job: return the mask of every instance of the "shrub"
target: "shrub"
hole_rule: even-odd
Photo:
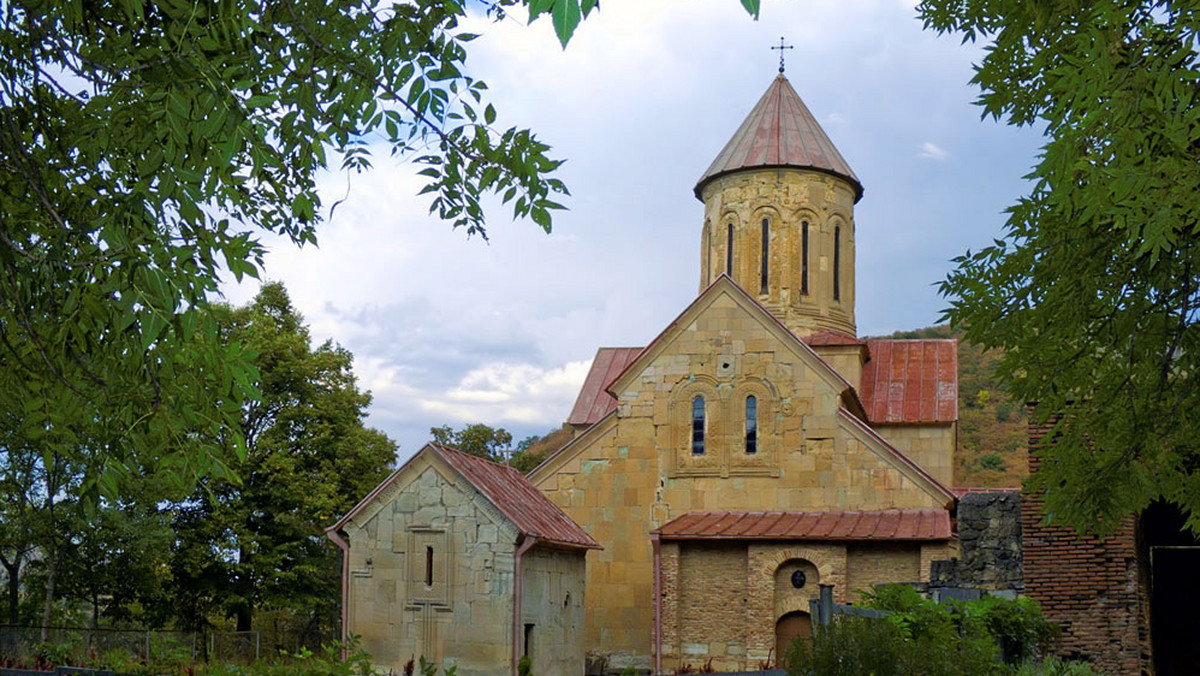
[[[791,646],[783,662],[791,676],[827,675],[840,676],[906,674],[919,673],[928,676],[958,676],[1012,673],[1022,661],[1030,660],[1052,636],[1051,625],[1045,621],[1036,602],[1025,598],[1013,600],[990,596],[977,601],[941,604],[925,599],[913,588],[905,585],[888,585],[863,594],[867,607],[890,611],[884,619],[837,616],[833,624],[816,632],[812,641],[799,640]]]
[[[983,455],[978,458],[978,464],[981,469],[990,470],[1004,471],[1008,468],[1002,457],[993,453]]]

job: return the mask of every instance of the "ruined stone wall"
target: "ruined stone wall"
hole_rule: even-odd
[[[957,513],[957,529],[959,537],[959,549],[951,557],[940,557],[933,560],[928,575],[932,588],[956,588],[986,592],[1007,591],[1019,594],[1024,586],[1022,563],[1022,498],[1016,489],[991,489],[967,494],[959,499]]]
[[[1073,530],[1044,524],[1039,496],[1025,496],[1021,506],[1025,594],[1039,601],[1047,618],[1061,626],[1063,636],[1054,651],[1064,656],[1085,658],[1105,674],[1151,674],[1147,607],[1148,603],[1137,554],[1135,526],[1133,517],[1125,519],[1118,530],[1108,538],[1080,537]],[[1036,473],[1040,460],[1035,451],[1043,443],[1051,425],[1038,426],[1030,419],[1030,472]]]

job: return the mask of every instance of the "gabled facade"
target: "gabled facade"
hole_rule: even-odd
[[[869,341],[856,338],[853,206],[863,194],[859,181],[782,74],[778,76],[694,189],[704,205],[699,296],[645,348],[601,348],[569,419],[578,436],[531,473],[531,482],[605,548],[588,561],[586,644],[613,663],[652,666],[658,673],[687,664],[737,670],[775,661],[779,644],[806,630],[808,601],[822,584],[832,584],[838,601],[854,601],[857,591],[879,583],[929,580],[930,561],[951,557],[957,545],[950,528],[954,496],[949,488],[955,439],[957,384],[956,346],[953,341]]]
[[[454,665],[461,676],[490,676],[515,672],[518,659],[528,654],[535,673],[582,674],[584,669],[585,556],[597,543],[534,488],[517,470],[431,443],[404,464],[326,533],[343,551],[343,627],[346,635],[358,635],[376,665],[400,673],[408,660],[422,657],[446,667]]]

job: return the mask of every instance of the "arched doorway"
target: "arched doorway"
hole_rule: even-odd
[[[776,624],[776,664],[781,664],[791,643],[799,636],[810,640],[812,636],[812,628],[810,614],[800,611],[793,611],[781,616]]]

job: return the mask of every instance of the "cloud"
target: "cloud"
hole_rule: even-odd
[[[431,218],[415,167],[376,147],[373,170],[360,175],[329,171],[318,182],[325,205],[347,198],[318,230],[319,246],[300,249],[268,235],[265,279],[283,280],[317,341],[333,339],[354,353],[361,385],[374,393],[370,422],[400,441],[404,455],[420,448],[432,426],[478,422],[507,427],[514,435],[541,434],[564,422],[597,346],[645,346],[693,300],[699,288],[702,209],[691,188],[777,74],[779,36],[797,47],[787,53],[787,76],[865,186],[865,196],[855,209],[859,333],[872,335],[930,324],[945,303],[930,284],[944,277],[951,257],[993,238],[1037,150],[1038,132],[980,122],[969,81],[981,48],[923,31],[910,2],[817,0],[764,5],[761,21],[751,21],[736,0],[613,0],[582,23],[565,51],[547,21],[467,19],[462,29],[482,36],[468,45],[467,72],[485,81],[499,114],[497,128],[530,127],[566,161],[559,174],[572,191],[549,236],[529,222],[511,222],[511,210],[488,202],[490,244]],[[935,183],[915,169],[921,159],[947,159],[946,151],[924,138],[932,128],[953,141],[956,155],[985,158],[978,173],[942,177]],[[258,284],[223,285],[230,302],[249,301]]]
[[[926,141],[921,144],[920,150],[917,155],[918,159],[925,159],[937,161],[944,161],[949,156],[946,150],[930,141]]]

